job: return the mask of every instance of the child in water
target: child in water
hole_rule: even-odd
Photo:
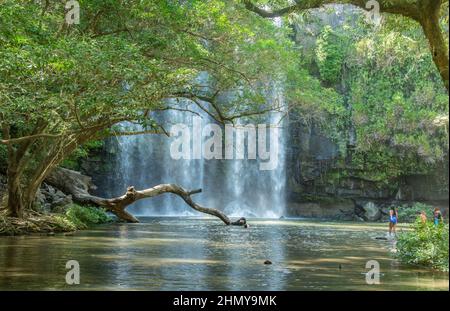
[[[391,208],[389,212],[389,233],[390,237],[393,231],[396,236],[396,226],[398,222],[398,212],[394,209],[396,208]]]
[[[421,211],[420,214],[420,218],[422,223],[425,224],[427,221],[427,217],[425,211]]]

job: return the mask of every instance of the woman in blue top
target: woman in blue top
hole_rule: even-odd
[[[435,208],[434,213],[434,223],[435,225],[439,225],[442,221],[442,214],[439,208]]]
[[[390,236],[393,231],[396,236],[396,226],[398,222],[398,212],[394,209],[396,208],[391,208],[389,214],[389,234]]]

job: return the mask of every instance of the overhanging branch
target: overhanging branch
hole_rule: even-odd
[[[298,0],[295,5],[288,6],[280,9],[270,10],[263,9],[254,4],[254,1],[250,0],[243,0],[245,7],[249,10],[265,18],[272,18],[279,17],[301,11],[312,9],[316,9],[329,4],[350,4],[366,10],[367,0]],[[406,0],[379,0],[380,4],[380,11],[382,12],[402,15],[413,19],[417,21],[420,20],[420,11],[418,8],[417,1],[413,2]],[[428,1],[436,1],[434,0],[425,0]]]

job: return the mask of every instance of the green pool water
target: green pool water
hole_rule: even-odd
[[[381,240],[375,238],[386,237],[387,226],[382,224],[327,222],[286,219],[282,220],[250,219],[248,229],[233,226],[227,227],[216,219],[206,218],[146,217],[138,224],[110,224],[97,226],[90,230],[76,232],[72,235],[0,237],[0,290],[449,290],[448,273],[437,272],[430,269],[400,264],[392,255],[395,244],[395,239]],[[70,260],[77,260],[80,265],[80,275],[81,281],[79,285],[67,285],[65,279],[67,271],[66,262]],[[366,264],[371,259],[380,263],[380,285],[370,285],[366,284]],[[270,260],[273,264],[265,265],[264,260]]]

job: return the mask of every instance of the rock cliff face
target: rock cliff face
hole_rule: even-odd
[[[300,122],[291,122],[287,158],[288,185],[287,192],[287,211],[290,216],[331,218],[335,219],[376,221],[385,219],[390,205],[410,204],[415,201],[424,202],[448,210],[448,201],[449,197],[448,188],[448,161],[440,166],[434,174],[424,175],[401,176],[396,180],[387,183],[368,180],[360,178],[355,170],[345,163],[345,155],[341,155],[338,147],[332,140],[322,133],[313,125],[307,125]]]

